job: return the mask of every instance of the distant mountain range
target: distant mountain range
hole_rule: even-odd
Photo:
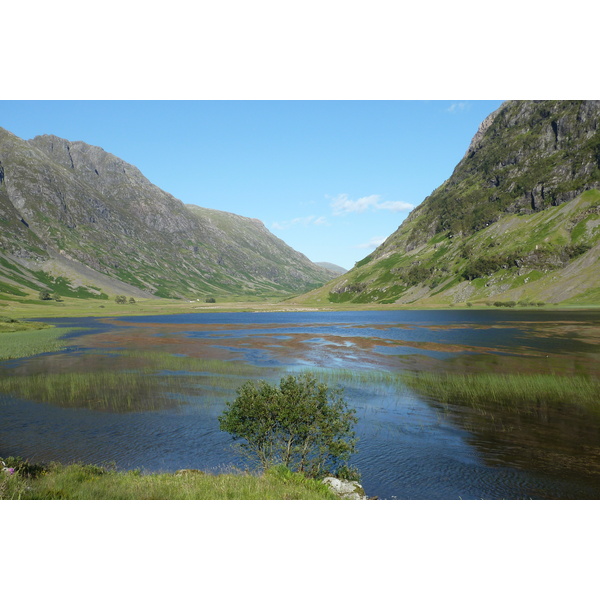
[[[301,293],[321,285],[336,276],[337,272],[318,266],[271,234],[259,220],[185,204],[152,184],[137,168],[97,147],[44,134],[26,142],[0,127],[0,299],[20,299],[47,289],[65,296],[102,298],[113,293],[140,297],[184,298],[281,296]]]
[[[342,274],[347,272],[347,269],[329,262],[318,262],[314,264],[316,264],[335,274]]]
[[[393,303],[403,305],[507,302],[524,304],[570,302],[580,304],[600,302],[600,101],[508,101],[485,119],[451,177],[422,202],[384,243],[347,273],[298,299],[330,303]]]

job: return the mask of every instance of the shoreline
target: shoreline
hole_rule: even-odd
[[[557,312],[591,312],[600,311],[600,305],[560,305],[550,304],[535,307],[529,306],[500,307],[483,305],[461,306],[436,305],[342,304],[332,303],[326,306],[320,306],[313,304],[295,304],[288,302],[225,302],[208,306],[200,305],[194,302],[143,300],[138,300],[135,304],[119,305],[114,302],[67,299],[59,304],[25,304],[14,302],[9,304],[5,303],[0,309],[5,317],[20,320],[50,319],[68,317],[109,317],[150,316],[184,314],[205,314],[248,312],[252,313],[335,312],[380,312],[399,311],[403,312],[426,311],[478,311]]]

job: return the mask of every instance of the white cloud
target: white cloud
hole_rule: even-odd
[[[388,237],[377,236],[372,238],[371,239],[371,240],[365,243],[360,244],[354,247],[357,248],[364,249],[368,249],[375,248],[382,244],[387,238]]]
[[[316,217],[313,215],[306,217],[299,217],[288,221],[274,222],[272,225],[272,229],[279,230],[284,230],[289,229],[295,226],[303,226],[305,227],[311,225],[319,226],[328,224],[325,217]]]
[[[451,106],[446,109],[446,112],[453,113],[458,112],[464,110],[468,108],[468,103],[463,101],[460,102],[456,102],[450,105]]]
[[[411,210],[414,208],[414,205],[406,202],[400,201],[386,201],[382,202],[374,207],[378,210],[389,210],[393,212],[397,212]]]
[[[395,212],[410,210],[415,207],[412,204],[401,201],[381,201],[380,195],[372,195],[360,198],[357,200],[350,200],[347,194],[340,194],[330,202],[333,215],[339,216],[354,213],[362,213],[370,209],[375,210],[387,210]]]
[[[353,213],[363,213],[379,201],[379,196],[375,195],[360,198],[354,201],[349,199],[347,194],[339,194],[331,203],[331,207],[334,215],[343,215]]]

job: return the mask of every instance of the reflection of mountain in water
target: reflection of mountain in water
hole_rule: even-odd
[[[440,403],[429,399],[429,403],[437,406],[452,423],[471,434],[468,441],[480,454],[485,463],[491,467],[507,467],[522,470],[554,480],[557,484],[566,480],[571,482],[577,490],[576,498],[600,498],[600,414],[577,406],[516,402],[512,405],[500,406],[493,402],[482,402],[473,408],[457,400],[445,405],[440,409]],[[551,498],[553,489],[531,490],[532,497]]]

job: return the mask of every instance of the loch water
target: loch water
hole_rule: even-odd
[[[46,320],[60,327],[79,327],[69,335],[72,346],[62,352],[0,363],[0,378],[47,373],[89,371],[95,368],[132,369],[119,353],[151,352],[250,365],[259,369],[263,379],[309,370],[364,375],[342,381],[345,397],[357,416],[358,451],[350,462],[359,469],[367,495],[385,499],[600,499],[600,413],[560,404],[506,411],[502,407],[453,405],[377,377],[381,373],[421,372],[526,374],[543,373],[571,377],[600,378],[600,312],[533,310],[393,310],[385,311],[348,311],[197,313],[179,315]],[[128,411],[96,410],[87,406],[66,406],[16,394],[0,396],[0,456],[20,456],[33,461],[85,462],[153,472],[192,468],[217,472],[246,466],[233,449],[231,437],[218,429],[218,416],[244,379],[232,374],[233,384],[219,389],[218,380],[176,397],[171,403]],[[155,373],[157,382],[173,370]]]

